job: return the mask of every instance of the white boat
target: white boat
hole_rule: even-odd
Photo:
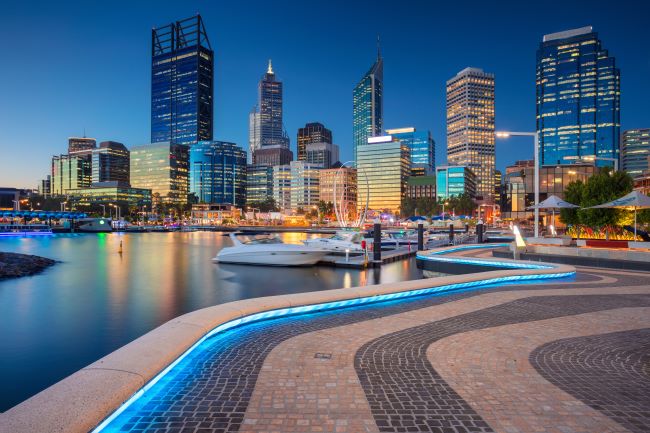
[[[363,234],[357,231],[342,231],[337,231],[335,235],[331,237],[326,237],[314,238],[303,241],[306,246],[321,249],[328,251],[335,251],[344,252],[346,251],[359,253],[364,252],[361,243],[364,239]]]
[[[310,247],[304,245],[288,244],[282,242],[282,240],[275,236],[240,236],[236,233],[231,233],[230,237],[234,245],[231,247],[223,248],[212,261],[216,263],[246,264],[251,265],[282,266],[308,266],[313,265],[322,259],[329,252],[326,250]]]
[[[79,220],[76,230],[82,232],[98,233],[107,232],[112,232],[112,227],[111,220],[107,218],[84,218]]]

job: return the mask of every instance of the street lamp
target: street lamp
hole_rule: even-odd
[[[535,207],[534,212],[534,236],[539,238],[539,209],[536,207],[539,203],[539,134],[536,132],[522,132],[500,131],[495,133],[497,138],[508,138],[511,136],[526,136],[534,138],[534,203]]]
[[[601,157],[593,155],[587,155],[583,156],[564,156],[563,159],[568,160],[573,160],[577,162],[584,161],[594,162],[597,160],[609,161],[614,163],[614,171],[618,171],[618,166],[619,162],[617,158]]]
[[[105,206],[104,204],[100,204],[100,207],[101,205],[103,211],[102,216],[103,217],[105,218]]]
[[[12,201],[14,204],[14,210],[19,211],[20,209],[20,202],[16,200],[12,200]]]

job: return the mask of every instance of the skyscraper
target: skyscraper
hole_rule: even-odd
[[[152,190],[152,198],[156,207],[159,203],[186,204],[188,199],[189,175],[188,171],[189,147],[185,145],[163,142],[131,147],[130,155],[130,182],[133,187]]]
[[[313,122],[305,124],[305,127],[298,129],[297,138],[297,160],[302,161],[306,161],[306,145],[313,143],[327,143],[332,144],[332,132],[319,122]]]
[[[91,151],[96,148],[96,141],[94,138],[82,137],[68,137],[68,154],[72,154],[72,155],[80,153],[85,154],[90,154]]]
[[[482,69],[469,67],[461,71],[454,77],[447,81],[447,153],[449,165],[467,166],[476,176],[476,199],[482,201],[492,201],[494,197],[495,143],[495,78],[493,74],[485,73]]]
[[[200,203],[230,204],[237,206],[244,206],[246,201],[246,152],[234,143],[218,141],[201,141],[190,148],[190,192],[195,194]]]
[[[251,152],[261,148],[272,147],[290,148],[289,139],[284,128],[283,121],[283,83],[277,80],[273,70],[270,58],[266,72],[258,84],[258,102],[249,115],[249,137]]]
[[[191,145],[201,140],[211,140],[213,136],[213,75],[214,63],[213,54],[203,22],[200,15],[192,17],[152,30],[152,67],[151,90],[151,141]]]
[[[121,143],[110,141],[100,142],[100,146],[92,151],[92,183],[103,182],[121,182],[126,185],[130,184],[130,151]]]
[[[79,188],[86,188],[90,186],[91,182],[91,167],[90,160],[83,156],[63,154],[64,155],[57,155],[52,157],[51,166],[51,176],[50,193],[53,195],[65,195],[69,190]]]
[[[620,73],[615,64],[615,60],[602,46],[597,34],[589,26],[581,28],[545,35],[537,53],[536,96],[537,129],[539,136],[541,166],[568,163],[567,159],[576,159],[595,156],[597,166],[614,166],[613,162],[597,158],[619,158],[620,110]]]
[[[622,135],[621,156],[621,163],[622,170],[627,171],[632,177],[640,177],[645,171],[650,170],[650,128],[634,129],[624,131]]]
[[[307,162],[321,168],[331,168],[335,163],[339,162],[339,146],[335,144],[324,142],[316,142],[306,145],[306,153],[304,162]]]
[[[435,142],[432,137],[430,131],[417,131],[412,126],[407,128],[391,129],[387,129],[386,133],[398,139],[409,146],[411,157],[411,176],[423,176],[433,174],[435,167]]]
[[[353,157],[356,162],[358,160],[357,155],[358,148],[366,144],[368,137],[381,136],[383,127],[383,61],[378,43],[377,59],[369,70],[358,83],[353,90]]]

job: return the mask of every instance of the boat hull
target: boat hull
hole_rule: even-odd
[[[301,251],[275,251],[271,252],[267,251],[251,252],[253,251],[231,252],[224,249],[212,260],[217,263],[256,265],[269,266],[310,266],[315,264],[327,255],[327,251],[313,251],[309,252]]]

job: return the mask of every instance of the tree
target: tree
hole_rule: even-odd
[[[573,204],[579,205],[582,201],[585,189],[585,185],[582,181],[578,180],[568,184],[565,190],[564,195],[566,201]],[[580,219],[578,213],[578,209],[560,209],[560,220],[567,225],[576,225],[580,224]]]
[[[254,202],[249,203],[248,207],[252,209],[253,208],[259,209],[260,212],[275,212],[279,210],[276,203],[274,199],[268,196],[264,201],[260,201]]]

